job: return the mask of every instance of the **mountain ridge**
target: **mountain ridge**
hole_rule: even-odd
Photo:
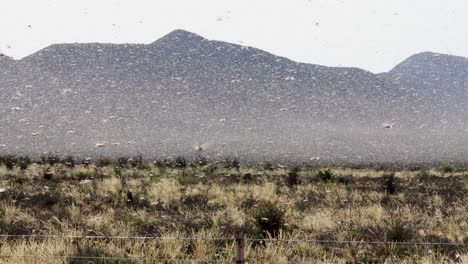
[[[97,42],[81,43],[77,42],[67,43],[58,43],[50,45],[21,59],[15,59],[2,54],[16,62],[21,62],[36,54],[58,47],[65,48],[75,48],[79,46],[86,47],[92,46],[115,47],[135,47],[140,46],[140,47],[156,45],[162,42],[173,41],[179,41],[189,43],[187,40],[202,42],[216,42],[228,44],[240,47],[255,49],[269,54],[298,64],[315,65],[332,68],[343,68],[358,69],[370,72],[368,70],[353,66],[347,66],[343,67],[339,66],[330,66],[318,64],[311,62],[297,62],[286,57],[276,55],[272,53],[253,47],[247,46],[216,40],[211,40],[192,32],[181,29],[175,29],[152,42],[147,44],[133,43],[105,43]],[[445,56],[468,60],[466,57],[429,51],[423,51],[412,55],[407,58],[396,65],[391,70],[382,73],[390,73],[401,64],[414,57],[430,55],[436,57]],[[381,73],[372,73],[377,75]]]
[[[455,67],[451,64],[452,57],[424,53],[396,66],[392,72],[377,74],[355,67],[332,67],[298,62],[255,48],[214,40],[209,40],[188,31],[176,30],[149,44],[108,44],[96,43],[51,45],[20,60],[0,60],[0,139],[1,151],[42,153],[52,151],[70,154],[129,155],[134,152],[148,156],[168,156],[192,153],[192,145],[203,142],[213,142],[212,155],[236,155],[240,153],[246,157],[288,157],[293,153],[295,159],[304,159],[309,155],[326,157],[330,160],[356,161],[360,159],[367,161],[464,159],[468,151],[461,141],[466,140],[468,115],[464,60],[455,59]],[[120,143],[101,149],[95,149],[95,143]],[[398,124],[392,129],[381,128],[386,123]]]

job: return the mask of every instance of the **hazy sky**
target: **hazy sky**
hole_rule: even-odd
[[[468,57],[468,0],[275,0],[170,0],[164,1],[152,0],[0,0],[0,52],[19,59],[53,43],[76,42],[149,43],[175,29],[185,29],[209,38],[253,46],[298,61],[334,66],[355,66],[376,72],[386,71],[410,55],[422,51],[431,51]]]

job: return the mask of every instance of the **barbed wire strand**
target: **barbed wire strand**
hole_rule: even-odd
[[[0,255],[0,258],[29,258],[50,259],[55,258],[55,259],[59,258],[74,259],[92,259],[97,260],[95,259],[110,260],[152,260],[163,261],[176,262],[174,261],[181,262],[195,261],[200,262],[224,262],[230,260],[222,260],[200,259],[179,259],[163,258],[141,257],[136,256],[134,257],[111,257],[101,256],[103,257],[95,256],[74,256],[52,255],[25,254],[21,255],[19,254],[17,255]]]
[[[37,238],[68,239],[94,239],[136,240],[180,240],[223,241],[233,241],[237,238],[227,237],[215,237],[211,238],[205,237],[167,237],[145,236],[115,236],[93,235],[64,235],[58,234],[54,235],[40,234],[18,235],[6,234],[0,234],[0,238]],[[354,240],[317,240],[303,239],[305,240],[297,239],[268,239],[244,238],[245,241],[258,242],[265,242],[302,243],[329,244],[388,244],[405,245],[438,246],[436,245],[445,246],[468,246],[468,244],[463,243],[441,242],[418,242],[396,241],[376,241]]]
[[[219,241],[234,241],[236,238],[222,237],[209,238],[205,237],[166,237],[144,236],[108,236],[100,235],[102,236],[80,235],[39,235],[41,234],[33,235],[20,235],[0,234],[0,238],[17,238],[15,237],[24,238],[48,238],[79,239],[77,238],[86,239],[100,239],[133,240],[196,240]]]
[[[305,243],[328,244],[386,244],[409,245],[425,245],[429,246],[433,245],[452,246],[468,246],[467,244],[461,243],[439,242],[417,242],[395,241],[376,241],[354,240],[311,240],[289,239],[265,239],[245,238],[245,241],[268,242],[276,242],[295,243],[299,243],[303,242]]]

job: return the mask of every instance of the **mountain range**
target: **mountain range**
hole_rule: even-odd
[[[215,158],[234,156],[249,159],[304,160],[317,159],[339,162],[436,162],[465,161],[468,157],[468,58],[428,52],[415,54],[397,65],[390,72],[375,74],[358,68],[325,66],[295,62],[255,48],[206,39],[196,34],[182,30],[176,30],[150,44],[54,44],[20,60],[0,55],[0,152],[37,155],[46,152],[54,152],[65,155],[128,155],[141,154],[148,157],[194,156],[194,145],[204,144],[206,155]]]

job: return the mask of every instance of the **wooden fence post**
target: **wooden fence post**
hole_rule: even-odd
[[[236,264],[245,264],[244,249],[245,249],[244,236],[243,232],[238,232],[237,231],[235,240],[236,242]]]

